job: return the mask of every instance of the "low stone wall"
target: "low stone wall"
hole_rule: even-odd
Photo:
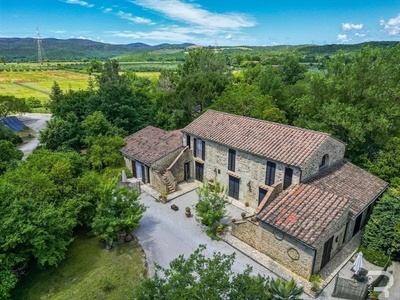
[[[315,254],[314,250],[280,231],[275,231],[264,224],[265,228],[256,223],[249,221],[233,224],[231,234],[246,243],[260,252],[268,256],[282,265],[289,269],[296,274],[307,280],[310,278]]]

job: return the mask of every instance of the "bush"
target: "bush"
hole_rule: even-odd
[[[381,252],[370,249],[364,247],[360,247],[359,250],[360,251],[363,253],[363,257],[369,262],[377,266],[384,267],[385,267],[388,262],[389,262],[389,266],[391,263],[390,259],[388,256]]]

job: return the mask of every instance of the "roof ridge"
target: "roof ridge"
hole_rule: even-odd
[[[319,131],[314,130],[287,124],[284,124],[276,122],[265,120],[255,118],[251,117],[238,115],[230,113],[219,111],[212,109],[207,109],[202,115],[208,112],[209,111],[227,115],[237,117],[243,118],[259,122],[267,123],[289,128],[303,131],[315,133],[321,135],[332,137],[345,144],[344,142],[336,138],[330,134],[325,132]]]

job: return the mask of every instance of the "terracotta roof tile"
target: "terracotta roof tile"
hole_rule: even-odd
[[[315,246],[315,242],[324,235],[324,232],[335,225],[336,221],[344,214],[348,214],[349,208],[349,200],[309,185],[302,184],[294,187],[291,191],[282,193],[259,213],[259,218],[263,221],[301,240],[310,245]]]
[[[384,191],[388,184],[388,183],[349,162],[348,160],[344,159],[325,169],[303,182],[304,183],[348,199],[350,202],[350,211],[352,215],[356,215],[381,193]]]
[[[125,138],[126,144],[121,150],[122,153],[131,157],[143,163],[150,165],[170,153],[178,149],[183,147],[182,141],[183,135],[180,130],[169,132],[163,130],[152,126],[149,126]]]
[[[229,147],[264,157],[267,157],[291,165],[298,166],[305,162],[312,154],[327,138],[332,137],[328,134],[314,131],[276,123],[220,112],[212,110],[208,110],[186,127],[182,131],[199,137],[203,139],[223,144]]]

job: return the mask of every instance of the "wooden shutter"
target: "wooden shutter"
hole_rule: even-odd
[[[193,153],[194,157],[197,157],[197,139],[195,138],[192,140],[194,141],[193,146]]]
[[[275,176],[276,164],[272,162],[267,162],[266,175],[265,184],[269,186],[273,185],[275,180]]]
[[[228,170],[233,171],[234,173],[235,169],[236,152],[236,151],[232,149],[229,149],[228,154]]]
[[[205,141],[202,141],[202,159],[204,162],[205,158]]]

